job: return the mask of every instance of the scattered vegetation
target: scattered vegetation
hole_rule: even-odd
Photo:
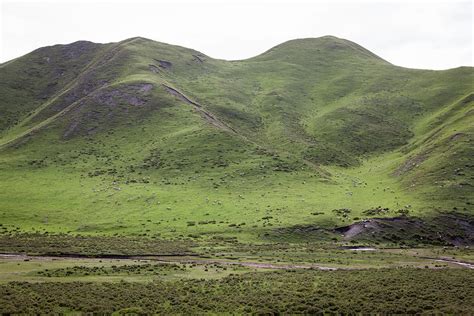
[[[474,169],[472,68],[464,67],[440,72],[398,68],[350,41],[328,36],[285,42],[256,57],[241,61],[215,60],[196,51],[139,38],[108,44],[79,42],[40,49],[0,66],[0,252],[111,258],[146,255],[194,255],[236,261],[251,258],[275,262],[300,262],[338,266],[351,263],[361,267],[403,266],[406,256],[392,253],[347,253],[351,247],[473,246]],[[218,280],[203,280],[212,273],[207,266],[192,279],[167,280],[163,278],[182,266],[148,264],[68,266],[37,270],[30,276],[59,282],[31,283],[16,282],[0,285],[0,313],[150,313],[175,314],[232,313],[284,314],[347,313],[432,313],[465,314],[473,310],[472,275],[463,270],[388,269],[356,271],[288,271],[234,275]],[[71,282],[77,278],[116,277],[137,277],[138,283]]]
[[[218,280],[206,280],[156,281],[152,283],[87,283],[83,282],[39,283],[11,283],[0,286],[0,312],[5,313],[62,313],[66,311],[78,311],[90,313],[109,313],[113,312],[175,314],[228,313],[281,313],[285,314],[306,313],[377,313],[388,314],[399,313],[406,314],[427,312],[432,313],[449,313],[460,314],[469,313],[474,307],[474,293],[471,285],[474,281],[474,275],[466,270],[446,269],[442,270],[412,269],[402,269],[322,272],[314,271],[296,271],[253,273],[234,275]]]
[[[184,240],[163,240],[154,238],[95,236],[74,236],[66,234],[35,234],[0,234],[0,252],[7,253],[22,253],[48,255],[66,255],[101,256],[107,255],[112,256],[116,256],[151,255],[179,255],[192,254],[190,248],[194,243]]]
[[[69,277],[103,275],[117,275],[124,274],[131,275],[129,274],[144,275],[164,275],[171,272],[180,271],[185,271],[186,269],[180,265],[172,264],[163,264],[145,264],[123,265],[113,265],[109,267],[103,266],[95,266],[91,267],[85,266],[77,266],[50,270],[47,269],[36,272],[38,276],[52,277]]]

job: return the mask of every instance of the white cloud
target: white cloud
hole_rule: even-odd
[[[329,34],[348,39],[356,42],[396,65],[418,68],[442,69],[473,64],[472,1],[443,1],[435,3],[428,1],[272,1],[268,0],[218,1],[153,1],[149,0],[119,2],[110,0],[62,1],[23,1],[1,0],[0,59],[2,63],[39,47],[60,43],[67,43],[82,39],[98,42],[118,41],[134,36],[141,36],[160,41],[196,49],[215,58],[230,59],[243,59],[259,54],[275,45],[290,39],[306,37],[316,37]]]

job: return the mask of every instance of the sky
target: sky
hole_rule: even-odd
[[[107,0],[63,1],[51,0],[0,0],[0,63],[20,56],[40,47],[83,40],[103,43],[120,41],[135,36],[141,36],[158,41],[192,48],[212,57],[229,60],[244,59],[257,55],[280,43],[291,39],[332,35],[356,42],[393,64],[405,67],[428,69],[446,69],[461,66],[473,66],[473,1],[448,0],[444,1],[404,0],[325,1],[285,0],[215,0],[201,1],[179,0],[139,0],[135,1]]]

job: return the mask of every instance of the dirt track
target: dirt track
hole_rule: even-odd
[[[97,257],[75,256],[70,255],[66,256],[33,256],[21,254],[0,254],[0,260],[12,259],[19,260],[43,260],[47,261],[75,259],[76,260],[96,260],[113,259],[127,261],[142,260],[153,261],[159,263],[166,263],[170,264],[175,263],[189,264],[206,265],[210,264],[231,265],[263,269],[278,269],[282,270],[303,269],[314,269],[328,271],[342,269],[340,268],[328,267],[317,265],[285,264],[278,264],[259,262],[250,262],[230,261],[214,259],[194,259],[186,257],[172,257],[150,256],[111,256]]]
[[[448,258],[442,258],[424,257],[420,257],[422,258],[432,260],[439,262],[449,263],[459,265],[470,269],[474,269],[474,263],[464,261],[456,260]]]
[[[10,259],[19,260],[44,260],[46,261],[76,259],[74,260],[100,260],[111,259],[129,261],[144,260],[170,264],[175,263],[205,265],[213,264],[238,266],[262,269],[284,270],[303,269],[310,269],[326,271],[341,270],[352,270],[360,269],[362,268],[353,266],[341,267],[332,267],[310,264],[289,264],[285,263],[279,264],[265,262],[243,261],[234,261],[215,259],[199,259],[187,257],[140,256],[112,256],[94,257],[67,255],[69,256],[35,256],[20,254],[0,254],[0,260],[6,260]],[[420,257],[418,258],[434,261],[458,265],[470,269],[474,269],[474,263],[447,258],[442,257],[438,258],[434,257]]]

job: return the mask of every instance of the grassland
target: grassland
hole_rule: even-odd
[[[472,68],[462,68],[439,72],[407,69],[395,67],[353,43],[332,37],[287,42],[249,60],[230,62],[215,60],[196,51],[137,38],[106,46],[80,42],[70,45],[45,48],[1,66],[3,99],[0,110],[8,114],[1,135],[0,195],[2,223],[7,230],[139,235],[182,236],[208,234],[237,235],[241,238],[254,241],[270,227],[283,227],[295,224],[313,224],[336,227],[367,217],[363,212],[378,206],[391,209],[385,216],[395,216],[399,210],[408,209],[410,215],[423,216],[454,209],[472,215],[472,167],[468,157],[472,156],[472,96]],[[351,209],[347,217],[334,216],[333,209]],[[27,69],[28,78],[15,75],[21,67]],[[74,63],[64,61],[66,56],[75,56]],[[169,94],[164,85],[182,94]],[[32,84],[31,72],[35,74],[37,85]]]
[[[256,57],[240,61],[217,60],[193,50],[136,37],[111,45],[80,42],[43,48],[0,66],[0,252],[49,256],[74,256],[40,263],[21,259],[1,263],[3,297],[9,296],[2,312],[56,312],[83,311],[110,312],[137,306],[129,312],[193,313],[256,312],[426,312],[462,313],[473,306],[465,280],[472,278],[467,268],[448,260],[473,261],[474,223],[473,68],[464,67],[443,71],[414,70],[397,67],[352,42],[334,37],[288,41]],[[257,264],[303,266],[302,272],[262,272]],[[174,256],[175,266],[135,261],[147,256]],[[355,269],[364,271],[305,271],[309,267]],[[378,251],[354,252],[344,248],[356,246],[377,247]],[[108,291],[102,303],[90,304],[99,291]],[[136,304],[122,297],[127,293],[145,297]],[[297,287],[299,280],[308,280],[308,287]],[[206,296],[219,303],[213,305],[202,301]],[[449,292],[438,288],[442,283],[449,284]],[[252,266],[228,265],[248,261]],[[122,299],[111,303],[108,295]],[[358,294],[351,300],[349,289]]]
[[[103,313],[152,313],[167,314],[236,313],[366,313],[454,313],[458,314],[469,313],[473,308],[471,280],[474,274],[461,270],[390,269],[385,270],[341,271],[329,272],[305,271],[265,272],[241,274],[233,274],[221,279],[207,280],[156,281],[152,283],[123,282],[115,283],[74,282],[66,283],[14,283],[8,286],[0,286],[3,310],[7,312],[18,313],[52,312],[59,313],[77,311]]]

